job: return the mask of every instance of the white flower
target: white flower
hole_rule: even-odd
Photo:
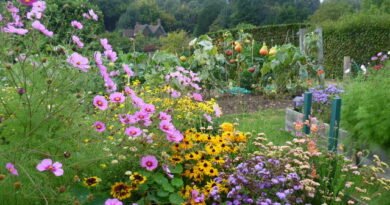
[[[194,46],[198,39],[197,38],[193,39],[191,42],[190,40],[189,46]]]
[[[361,65],[360,69],[363,71],[363,74],[366,74],[367,70],[365,66],[366,65]]]

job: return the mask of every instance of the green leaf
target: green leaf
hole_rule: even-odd
[[[173,180],[172,178],[171,184],[176,187],[178,187],[178,188],[183,186],[184,183],[182,179],[180,178],[174,178]]]
[[[165,183],[161,184],[163,189],[164,190],[170,192],[174,192],[175,190],[173,186],[167,182],[168,183]]]
[[[183,166],[180,164],[178,164],[174,167],[170,167],[170,169],[171,173],[176,174],[181,174],[183,171]]]
[[[157,173],[152,176],[154,181],[158,184],[162,185],[165,184],[169,183],[167,178],[161,173]]]
[[[175,205],[179,205],[183,203],[184,201],[184,200],[180,195],[176,193],[172,193],[169,197],[170,204],[171,203]]]
[[[167,197],[169,194],[170,193],[163,190],[160,189],[159,191],[158,189],[157,196],[162,197]]]

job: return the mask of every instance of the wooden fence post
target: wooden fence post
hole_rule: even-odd
[[[351,74],[352,70],[350,69],[352,69],[351,58],[350,56],[344,56],[344,67],[343,65],[344,70],[343,77],[344,79],[348,78]]]
[[[299,43],[300,51],[303,53],[305,53],[305,45],[304,43],[305,39],[306,29],[299,29],[298,36],[299,34]]]
[[[339,98],[337,98],[333,100],[332,105],[331,117],[330,122],[329,135],[328,150],[332,152],[337,152],[338,141],[339,129],[340,122],[341,106],[341,99]]]
[[[310,92],[305,92],[304,97],[304,123],[307,120],[309,120],[309,116],[311,115],[312,99],[312,93]],[[304,125],[304,133],[306,134],[310,134],[310,127],[308,125]]]

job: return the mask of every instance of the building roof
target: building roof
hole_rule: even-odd
[[[141,33],[147,36],[154,36],[158,37],[161,36],[165,36],[166,34],[165,30],[162,25],[160,20],[159,18],[156,25],[142,24],[138,23],[140,22],[136,22],[136,24],[134,27],[134,29],[127,29],[123,31],[123,36],[128,37],[134,37],[137,35],[135,34]]]

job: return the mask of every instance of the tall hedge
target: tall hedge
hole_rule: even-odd
[[[297,34],[300,28],[305,28],[311,25],[308,24],[284,24],[280,25],[275,25],[256,27],[252,28],[240,29],[233,29],[229,30],[234,36],[237,36],[237,33],[241,30],[246,33],[251,33],[254,38],[257,41],[265,42],[269,45],[281,45],[287,43],[291,43],[295,45],[299,45],[299,37]],[[220,37],[228,30],[222,30],[217,32],[211,33],[209,35],[214,38]]]
[[[379,15],[363,14],[354,14],[343,19],[337,22],[328,22],[322,25],[324,33],[324,43],[325,65],[328,77],[333,78],[341,78],[343,74],[343,56],[349,56],[360,64],[365,64],[370,61],[370,57],[381,51],[390,51],[390,15],[388,14]]]

